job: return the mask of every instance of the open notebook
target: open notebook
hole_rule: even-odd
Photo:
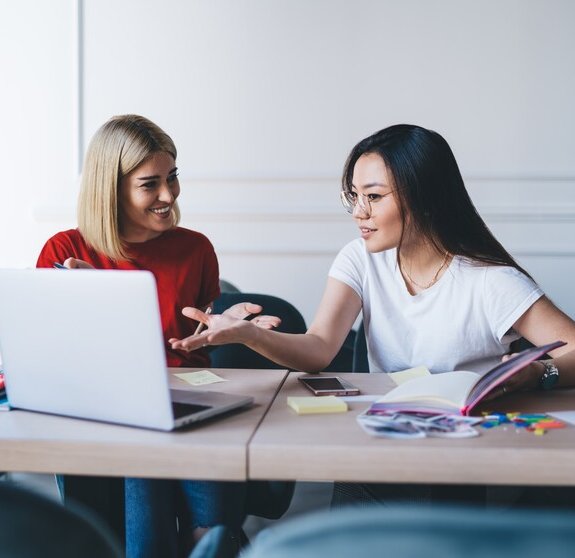
[[[449,413],[459,413],[463,415],[470,415],[475,407],[497,387],[531,363],[555,348],[565,345],[562,340],[542,346],[526,349],[508,360],[497,365],[483,375],[468,371],[458,371],[424,375],[408,381],[399,385],[377,401],[371,406],[370,411],[389,409],[423,411],[437,411]]]
[[[251,404],[254,398],[211,391],[170,390],[163,337],[154,276],[148,271],[75,270],[66,271],[47,269],[13,270],[0,269],[0,348],[8,397],[11,407],[163,430],[169,430]]]

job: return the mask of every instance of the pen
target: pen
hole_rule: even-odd
[[[196,335],[200,333],[203,329],[204,327],[204,323],[202,322],[200,322],[197,327],[194,333],[194,335]],[[205,310],[205,314],[211,314],[213,308],[209,307]]]
[[[54,262],[53,267],[56,269],[68,269],[65,266],[57,262]]]

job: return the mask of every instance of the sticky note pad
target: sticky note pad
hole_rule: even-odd
[[[292,396],[287,398],[287,405],[297,412],[297,414],[337,413],[348,411],[348,404],[335,396],[298,396],[300,397]]]
[[[430,372],[428,368],[424,366],[420,366],[412,368],[401,371],[394,372],[389,374],[389,376],[398,386],[412,379],[418,378],[418,377],[430,375]]]
[[[227,381],[226,379],[220,377],[208,370],[202,370],[202,371],[182,373],[173,374],[177,377],[185,381],[190,384],[195,386]]]

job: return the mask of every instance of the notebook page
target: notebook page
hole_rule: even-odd
[[[459,410],[464,407],[467,395],[479,377],[477,373],[465,371],[457,371],[427,375],[419,377],[404,383],[391,390],[388,394],[377,401],[382,403],[427,402],[435,406],[448,409],[453,408]]]

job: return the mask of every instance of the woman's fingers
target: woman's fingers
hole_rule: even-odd
[[[178,350],[192,351],[207,345],[215,345],[238,342],[242,342],[246,336],[241,333],[253,325],[263,329],[272,329],[280,325],[281,319],[275,316],[255,316],[250,320],[252,324],[246,323],[245,318],[261,312],[262,306],[248,302],[237,304],[229,308],[221,315],[208,314],[197,308],[191,307],[182,308],[182,314],[192,320],[202,323],[206,328],[201,333],[191,335],[183,339],[170,338],[168,341],[173,349]]]
[[[88,263],[82,260],[75,258],[71,257],[66,259],[63,263],[64,266],[70,269],[94,269],[94,267]]]
[[[197,308],[191,307],[184,307],[182,310],[182,314],[189,318],[199,322],[205,323],[203,324],[208,325],[209,315]]]
[[[259,314],[262,310],[262,306],[248,302],[242,302],[234,305],[226,309],[223,313],[224,315],[235,318],[239,320],[242,320],[249,316],[255,314]]]
[[[271,316],[265,315],[263,316],[256,316],[251,320],[254,325],[263,329],[272,329],[278,327],[281,323],[281,319],[276,316]]]

